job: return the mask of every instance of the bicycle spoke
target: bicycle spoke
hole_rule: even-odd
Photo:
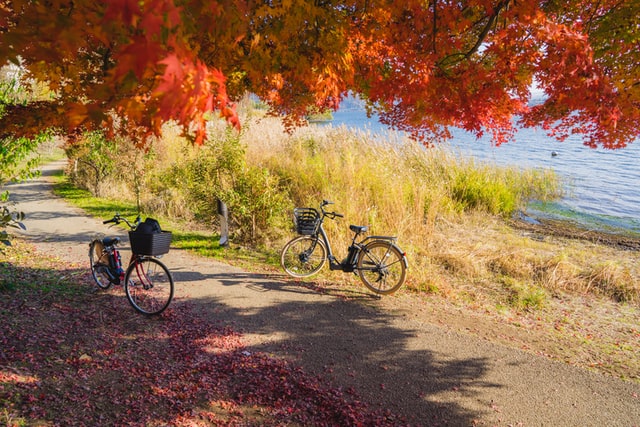
[[[167,268],[159,261],[153,258],[144,258],[140,260],[137,260],[128,268],[125,280],[125,285],[127,297],[134,308],[140,312],[146,314],[158,314],[165,310],[171,301],[173,294],[173,280]]]
[[[374,292],[381,294],[389,294],[394,292],[404,283],[406,272],[406,267],[404,262],[402,253],[391,243],[384,241],[374,241],[366,246],[362,253],[358,262],[358,271],[361,279],[365,285]]]
[[[95,240],[90,244],[89,253],[89,257],[92,276],[97,286],[102,289],[107,289],[110,287],[112,280],[109,274],[109,268],[108,253],[105,251],[104,246],[100,240]]]
[[[322,268],[326,261],[326,251],[325,247],[320,240],[311,236],[301,236],[294,239],[285,245],[281,254],[281,265],[288,274],[294,277],[307,277],[316,273]]]

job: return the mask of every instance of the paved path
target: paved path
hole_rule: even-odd
[[[300,286],[278,274],[257,275],[211,260],[193,256],[183,251],[174,249],[163,259],[173,272],[177,283],[175,304],[194,304],[212,319],[227,323],[246,337],[249,351],[264,351],[277,356],[289,358],[304,366],[308,371],[320,373],[338,385],[354,388],[365,400],[413,418],[423,425],[469,426],[473,425],[576,426],[640,426],[640,385],[626,382],[460,334],[429,323],[420,315],[430,308],[415,302],[406,310],[387,310],[383,303],[364,293],[349,300],[328,295],[322,295]],[[99,234],[112,234],[113,230],[52,195],[49,177],[62,163],[47,165],[40,179],[8,187],[12,198],[27,215],[25,235],[41,250],[54,253],[65,260],[86,262],[90,237]],[[410,298],[402,295],[393,298]]]

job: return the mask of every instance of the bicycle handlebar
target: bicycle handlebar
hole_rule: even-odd
[[[321,211],[323,215],[332,218],[330,219],[335,219],[336,217],[341,218],[345,217],[344,216],[344,215],[339,213],[333,212],[329,212],[324,210],[324,206],[331,204],[333,204],[333,202],[327,200],[323,200],[320,205]]]
[[[345,215],[334,212],[324,212],[323,210],[324,215],[329,217],[333,219],[337,217],[339,218],[343,218],[344,216]]]
[[[132,223],[118,213],[116,213],[113,218],[103,221],[103,224],[107,224],[111,223],[116,224],[116,225],[122,223],[120,222],[125,222],[130,229],[133,230],[136,228],[141,221],[141,219],[140,215],[137,216],[133,223]]]

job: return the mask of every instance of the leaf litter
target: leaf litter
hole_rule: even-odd
[[[291,425],[391,426],[408,425],[406,420],[384,409],[371,409],[353,390],[334,387],[318,376],[311,375],[291,362],[274,358],[264,353],[247,351],[240,333],[204,318],[187,303],[174,304],[159,317],[144,317],[134,312],[128,304],[120,287],[98,292],[92,287],[86,266],[65,264],[54,258],[20,256],[29,249],[18,243],[0,258],[0,400],[0,424],[11,426],[69,426],[118,425],[141,426],[268,426]]]

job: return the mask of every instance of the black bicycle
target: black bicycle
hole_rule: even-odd
[[[294,223],[299,236],[288,242],[284,247],[281,253],[281,266],[289,275],[299,278],[308,277],[319,272],[328,259],[330,269],[358,274],[365,286],[373,292],[386,295],[391,294],[398,290],[405,281],[408,262],[405,254],[396,244],[397,238],[389,236],[369,236],[358,241],[359,237],[368,231],[368,226],[350,225],[350,229],[354,234],[347,256],[343,261],[339,262],[334,255],[327,235],[323,227],[324,218],[343,218],[342,214],[326,211],[324,207],[333,203],[325,200],[320,205],[320,212],[313,208],[294,208]]]
[[[90,243],[89,254],[92,276],[97,286],[103,289],[107,289],[112,285],[119,285],[123,284],[127,298],[136,311],[149,315],[161,314],[169,305],[174,295],[174,281],[167,267],[155,257],[168,253],[172,236],[171,232],[161,231],[156,221],[148,219],[142,223],[139,215],[132,223],[117,213],[112,219],[102,222],[106,224],[119,224],[123,221],[130,228],[129,235],[132,253],[127,269],[123,269],[120,252],[117,247],[120,242],[120,237],[106,237],[102,239],[95,239]],[[145,226],[150,229],[144,231]]]

